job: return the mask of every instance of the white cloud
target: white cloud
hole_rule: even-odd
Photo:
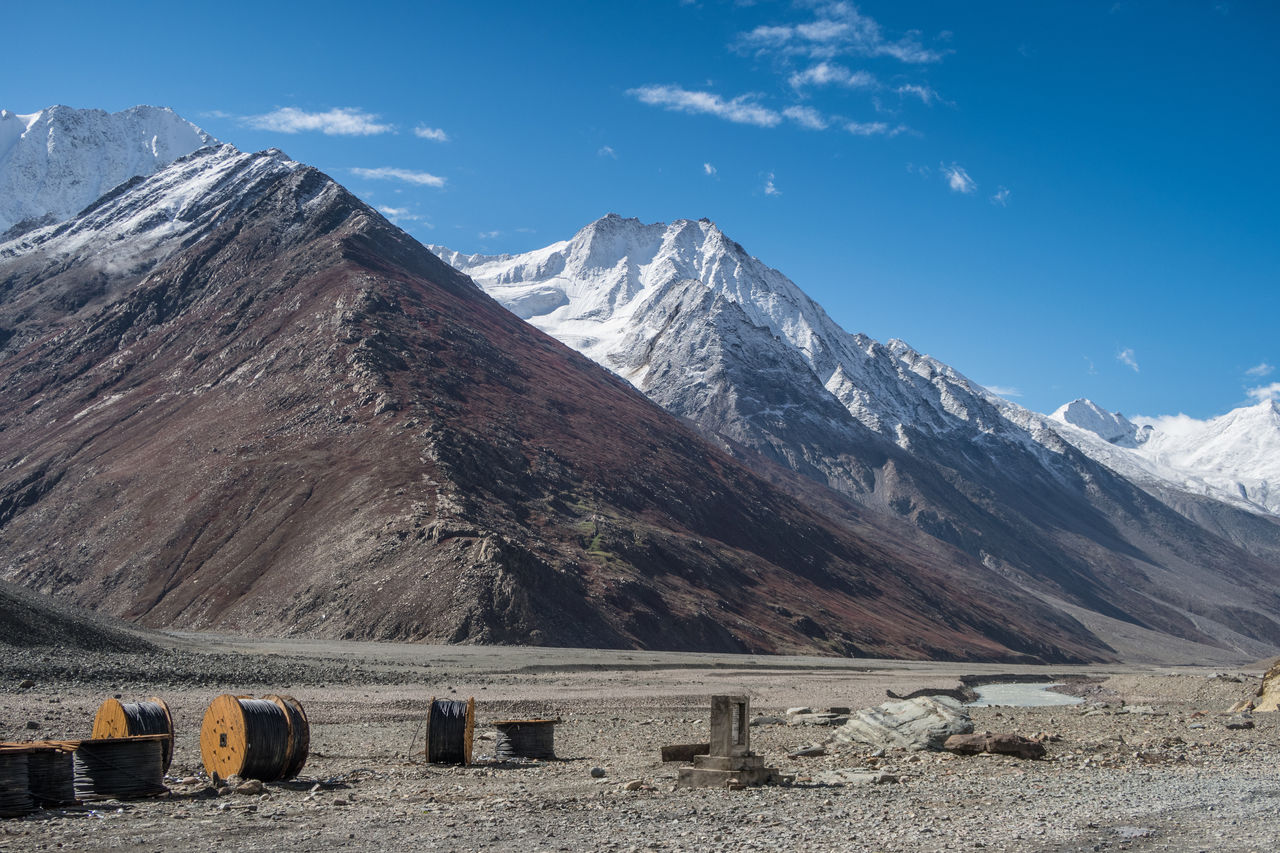
[[[448,142],[449,138],[446,132],[442,129],[428,127],[424,125],[418,125],[413,131],[415,135],[420,138],[438,142]]]
[[[930,105],[941,100],[937,92],[929,86],[913,84],[905,84],[896,88],[895,92],[900,95],[911,95],[917,97],[926,105]]]
[[[1135,373],[1140,371],[1133,348],[1125,348],[1116,354],[1116,359],[1123,364],[1132,369]]]
[[[1007,205],[1008,200],[1010,196],[1010,192],[1007,188],[1000,186],[995,193],[990,198],[991,203],[996,204],[1003,207]]]
[[[1137,426],[1151,426],[1158,432],[1175,437],[1183,437],[1192,436],[1202,431],[1208,425],[1208,421],[1201,420],[1182,414],[1175,415],[1153,416],[1135,415],[1128,419]]]
[[[441,187],[447,182],[445,178],[436,176],[429,173],[388,167],[374,168],[358,168],[350,168],[351,173],[362,178],[378,180],[395,180],[417,185],[426,186]]]
[[[881,122],[860,122],[852,121],[845,124],[845,130],[854,135],[859,136],[869,136],[885,134],[894,135],[902,131],[900,128],[891,129],[888,124]]]
[[[416,215],[408,208],[383,205],[376,208],[393,223],[398,224],[402,221],[416,221],[421,218]]]
[[[291,107],[285,107],[266,114],[244,117],[241,122],[253,128],[286,133],[296,133],[304,131],[319,131],[327,135],[376,135],[395,131],[393,125],[379,122],[380,116],[365,112],[357,108],[335,108],[324,112],[310,113]]]
[[[791,106],[782,111],[784,115],[807,129],[816,130],[825,130],[828,126],[828,121],[822,114],[812,107],[804,106]]]
[[[492,239],[496,238],[501,235],[502,232],[499,230],[492,230],[494,231],[481,232],[477,235],[481,239]]]
[[[976,190],[977,185],[964,168],[954,163],[949,166],[942,166],[941,170],[951,190],[966,194],[971,194]]]
[[[758,104],[753,95],[741,95],[728,101],[713,93],[687,90],[673,85],[651,85],[628,90],[628,94],[647,104],[681,112],[712,115],[732,122],[765,127],[774,127],[782,121],[781,115],[776,111]]]
[[[597,156],[606,157],[617,160],[617,154],[611,146],[605,145],[598,149]]]
[[[764,189],[766,196],[776,196],[781,195],[781,191],[776,188],[775,181],[775,175],[771,172],[767,177]]]
[[[985,389],[991,393],[1001,397],[1019,397],[1023,396],[1021,391],[1015,387],[995,385],[985,385]]]
[[[1270,375],[1276,368],[1265,361],[1245,371],[1246,375],[1259,378]]]
[[[1280,382],[1274,382],[1267,385],[1247,389],[1248,396],[1256,402],[1259,403],[1271,400],[1280,400]]]
[[[704,173],[709,176],[713,176],[717,174],[717,170],[715,166],[708,162],[705,162],[703,166]]]
[[[839,85],[851,89],[875,89],[880,86],[874,75],[864,71],[853,71],[843,66],[822,62],[803,71],[792,73],[788,79],[789,84],[797,90],[807,86]]]
[[[841,55],[888,56],[910,64],[939,62],[943,55],[920,44],[918,32],[908,32],[898,39],[888,38],[875,20],[860,13],[855,6],[847,2],[819,2],[814,5],[813,20],[790,24],[760,26],[740,36],[738,42],[740,47],[762,53],[777,52],[786,55],[799,55],[817,59],[827,59]]]

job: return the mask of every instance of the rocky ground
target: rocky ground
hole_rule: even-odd
[[[126,702],[160,694],[172,707],[178,739],[166,797],[125,802],[109,801],[0,821],[0,850],[327,850],[331,849],[548,850],[1256,850],[1271,849],[1280,819],[1280,718],[1260,712],[1247,721],[1224,712],[1256,688],[1261,667],[1229,672],[1122,667],[1080,669],[606,652],[346,644],[260,643],[190,637],[151,655],[6,648],[0,658],[0,739],[85,737],[100,701],[118,693]],[[1049,753],[1043,761],[886,750],[831,741],[832,726],[765,724],[751,727],[752,748],[795,781],[790,785],[736,791],[675,789],[676,767],[659,761],[659,746],[707,740],[710,694],[746,692],[756,714],[787,718],[786,707],[867,707],[923,686],[955,687],[961,675],[994,678],[1006,673],[1025,678],[1068,677],[1086,702],[1072,707],[970,708],[977,730],[1043,736]],[[297,781],[267,784],[261,795],[217,794],[202,771],[198,732],[205,707],[221,692],[256,695],[286,691],[301,700],[311,720],[311,756]],[[466,768],[427,765],[423,758],[423,722],[431,696],[477,698],[476,763]],[[556,761],[494,763],[492,719],[557,715]],[[790,758],[800,747],[825,745],[825,754]]]

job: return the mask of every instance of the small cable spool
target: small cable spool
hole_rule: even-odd
[[[126,799],[154,796],[165,793],[169,789],[164,785],[163,752],[168,735],[159,734],[114,738],[87,739],[80,741],[74,752],[74,781],[75,795],[77,800]]]
[[[426,728],[426,755],[429,763],[467,765],[471,764],[474,727],[474,697],[464,700],[439,700],[432,697]]]
[[[0,818],[18,817],[33,811],[35,807],[29,788],[29,757],[32,749],[21,745],[9,744],[0,744]]]
[[[217,780],[237,776],[267,782],[293,778],[305,763],[309,747],[309,724],[300,703],[291,697],[269,697],[261,699],[223,695],[214,699],[205,713],[201,733],[201,752],[206,771]]]
[[[48,741],[33,743],[33,750],[28,758],[28,774],[31,796],[37,807],[48,808],[74,804],[76,800],[74,765],[74,745]]]
[[[118,738],[145,735],[167,734],[168,738],[163,749],[163,767],[167,771],[172,761],[174,742],[174,727],[172,717],[167,704],[156,696],[142,702],[134,703],[123,703],[114,698],[109,698],[102,703],[95,716],[91,738]]]
[[[499,761],[514,758],[543,759],[555,760],[554,745],[554,726],[561,721],[557,719],[498,720],[492,724],[498,731],[495,743],[495,756]]]

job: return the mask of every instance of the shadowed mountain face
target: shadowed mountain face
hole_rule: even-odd
[[[1280,645],[1280,564],[1280,523],[1166,487],[1148,491],[1090,458],[1062,438],[1059,424],[999,399],[952,369],[896,340],[885,344],[842,330],[786,276],[755,259],[707,220],[648,225],[609,214],[566,241],[518,256],[467,256],[436,246],[440,254],[515,312],[626,378],[664,408],[687,419],[761,472],[767,459],[827,486],[872,513],[892,515],[990,568],[1014,588],[1132,626],[1261,657]]]
[[[248,156],[225,146],[203,149],[156,174],[119,187],[77,218],[0,245],[0,572],[6,579],[148,625],[328,637],[720,650],[794,651],[921,658],[1080,660],[1108,658],[1112,651],[1077,623],[1021,593],[957,551],[842,508],[839,524],[761,479],[611,374],[508,313],[459,274],[322,174],[270,152]]]

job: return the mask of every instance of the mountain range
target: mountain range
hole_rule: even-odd
[[[1280,526],[1275,519],[1185,490],[1166,480],[1139,483],[1077,448],[1061,424],[997,397],[951,368],[895,339],[885,344],[845,331],[785,276],[752,256],[707,220],[651,224],[609,214],[567,240],[518,256],[463,255],[440,246],[431,247],[515,313],[607,367],[749,464],[756,458],[790,468],[872,511],[891,514],[972,556],[1020,588],[1081,617],[1079,607],[1091,614],[1191,640],[1256,651],[1280,641],[1276,587]]]
[[[1115,652],[1075,620],[1003,584],[994,573],[939,541],[839,505],[784,469],[758,476],[609,372],[509,313],[459,273],[323,174],[274,150],[250,154],[210,142],[150,174],[126,180],[68,219],[24,230],[0,245],[0,570],[7,581],[150,626],[357,638],[1047,661],[1109,659]]]
[[[142,107],[112,116],[57,107],[27,117],[1,113],[0,178],[18,200],[0,247],[0,575],[4,580],[151,626],[366,638],[1038,661],[1260,657],[1280,646],[1277,517],[1101,461],[1091,443],[1129,449],[1004,401],[906,344],[846,333],[782,273],[766,267],[707,220],[651,225],[607,215],[564,242],[520,256],[482,257],[423,247],[325,175],[276,151],[240,153],[166,111]],[[92,163],[127,163],[129,175],[98,193]]]

